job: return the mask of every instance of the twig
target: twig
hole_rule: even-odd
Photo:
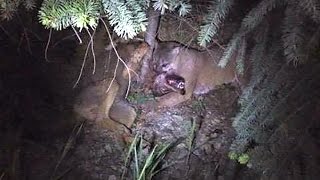
[[[82,129],[84,125],[85,121],[75,125],[70,136],[69,137],[64,147],[61,155],[58,161],[50,178],[50,180],[52,180],[57,179],[53,177],[56,173],[62,161],[66,156],[67,154],[71,149],[75,143],[75,141],[79,135],[82,130]],[[67,170],[66,172],[68,172]]]
[[[92,34],[90,34],[90,32],[86,27],[86,30],[87,32],[90,37],[91,46],[91,50],[93,57],[93,70],[92,74],[95,74],[96,66],[96,59],[94,51],[93,38],[96,31],[96,27],[94,30]]]
[[[193,31],[199,32],[198,31],[197,27],[196,29],[193,25],[190,25],[192,24],[183,18],[175,16],[171,14],[167,14],[167,15],[175,18],[186,23],[187,25],[193,29]],[[222,46],[224,45],[222,45],[217,41],[213,39],[212,40],[213,44],[214,43],[222,49],[225,50],[225,47]],[[209,49],[205,47],[206,51],[207,50]]]
[[[126,99],[127,97],[128,96],[131,84],[131,78],[130,69],[124,61],[119,55],[116,49],[112,40],[112,38],[108,28],[106,24],[102,18],[100,16],[100,19],[105,27],[106,30],[111,43],[112,47],[114,50],[118,59],[118,61],[121,61],[121,62],[125,67],[128,73],[128,85],[125,97]],[[116,72],[118,67],[116,67],[114,72],[115,72],[110,84],[107,90],[107,93],[111,87],[112,84],[116,77]],[[118,63],[117,61],[117,66],[118,64]]]
[[[66,36],[58,41],[53,45],[52,44],[53,49],[55,47],[63,41],[70,38],[71,37],[75,36],[77,34],[73,34]]]
[[[0,177],[0,180],[2,180],[5,175],[5,172],[3,172]]]
[[[28,48],[29,53],[32,55],[32,52],[30,44],[30,40],[28,36],[28,33],[26,28],[24,28],[24,34]]]
[[[82,44],[83,43],[81,38],[80,37],[78,33],[73,26],[71,26],[79,41],[79,44]]]
[[[76,87],[79,82],[82,75],[86,60],[87,57],[90,44],[91,43],[93,42],[91,41],[90,40],[87,46],[83,61],[80,72],[78,78],[73,87],[74,89]]]
[[[49,36],[48,39],[45,50],[45,59],[47,62],[51,62],[48,60],[47,54],[49,46],[51,40],[52,32],[52,28],[50,28]]]

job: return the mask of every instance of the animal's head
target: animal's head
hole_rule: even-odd
[[[165,80],[166,74],[164,73],[162,73],[158,75],[157,76],[154,81],[154,83],[152,89],[153,95],[157,97],[161,96],[170,92],[172,91],[165,85],[166,83],[166,78]]]
[[[153,87],[153,94],[156,96],[161,96],[168,93],[172,92],[176,92],[182,95],[183,95],[186,93],[185,88],[185,79],[182,77],[174,74],[170,74],[162,73],[163,74],[159,74],[156,78]]]
[[[175,74],[168,74],[167,76],[166,74],[165,80],[166,78],[166,83],[171,87],[177,91],[181,94],[184,95],[185,93],[185,79],[182,77]]]
[[[165,42],[161,43],[161,42],[155,44],[155,49],[153,53],[153,58],[154,70],[159,73],[170,72],[170,70],[175,69],[175,61],[176,61],[180,51],[181,47],[181,45],[175,42]]]

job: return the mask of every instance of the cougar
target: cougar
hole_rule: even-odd
[[[86,119],[94,121],[101,126],[110,130],[118,131],[119,129],[123,129],[123,125],[128,129],[132,124],[136,117],[136,113],[133,107],[132,108],[125,98],[126,93],[128,86],[129,79],[129,75],[127,70],[120,61],[114,78],[112,77],[113,73],[101,81],[96,82],[96,83],[89,86],[82,91],[79,96],[74,108],[76,112]],[[117,51],[120,56],[126,63],[131,72],[132,77],[135,77],[132,72],[138,71],[140,67],[140,61],[148,49],[148,45],[145,43],[133,44],[122,44],[117,46]],[[113,52],[112,59],[116,63],[117,57]],[[112,69],[116,69],[113,66]]]
[[[153,55],[153,60],[155,71],[160,74],[162,73],[171,74],[175,74],[185,79],[185,94],[171,92],[162,96],[158,98],[158,106],[174,106],[190,99],[193,94],[199,95],[200,94],[204,94],[215,88],[216,86],[232,82],[235,78],[236,75],[235,70],[235,63],[230,63],[224,68],[218,67],[217,62],[220,58],[223,51],[220,49],[213,50],[211,53],[207,51],[200,51],[192,48],[188,48],[178,43],[174,42],[161,42],[156,44],[155,49]]]

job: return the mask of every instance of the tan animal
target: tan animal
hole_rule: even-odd
[[[158,106],[174,106],[183,102],[190,99],[193,94],[203,94],[215,88],[216,86],[232,82],[235,78],[235,63],[229,63],[226,68],[222,68],[218,67],[217,62],[222,54],[222,50],[217,50],[210,52],[206,51],[202,52],[192,48],[188,48],[178,43],[174,42],[161,42],[156,45],[155,50],[153,55],[153,59],[155,64],[155,68],[158,73],[162,73],[175,74],[184,78],[185,80],[185,88],[186,94],[184,95],[175,92],[171,92],[167,94],[160,97],[158,102]]]
[[[75,111],[83,117],[89,120],[93,120],[103,128],[115,131],[122,130],[124,125],[125,128],[130,128],[136,117],[136,113],[133,107],[132,108],[125,98],[125,96],[128,86],[129,79],[128,72],[126,68],[120,63],[117,70],[115,78],[112,83],[113,76],[113,72],[106,78],[102,81],[97,82],[89,86],[83,90],[78,97],[77,101],[74,107]],[[138,44],[122,44],[117,46],[117,50],[121,58],[125,61],[128,66],[131,75],[134,79],[135,76],[133,72],[137,72],[140,67],[140,61],[148,49],[148,45],[144,43],[140,43]],[[111,60],[116,63],[117,57],[114,53]],[[113,70],[115,67],[115,63],[111,66]]]
[[[126,62],[128,69],[125,68],[123,64],[121,64],[116,77],[116,81],[119,85],[117,92],[114,98],[114,101],[109,103],[106,107],[111,103],[112,105],[109,110],[105,111],[111,119],[121,123],[127,126],[127,127],[131,127],[133,122],[136,117],[136,114],[133,107],[130,106],[125,98],[128,89],[129,81],[129,74],[130,72],[131,77],[131,81],[137,80],[137,73],[141,66],[141,61],[143,57],[146,53],[149,47],[146,43],[135,43],[131,44],[127,44],[117,47],[118,52],[122,59]]]

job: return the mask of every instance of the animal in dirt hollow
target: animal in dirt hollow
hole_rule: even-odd
[[[86,119],[94,121],[102,127],[110,130],[117,131],[123,129],[123,124],[126,128],[130,128],[136,118],[136,114],[135,110],[125,99],[126,92],[128,87],[129,75],[127,69],[120,63],[117,69],[115,79],[113,79],[113,71],[102,81],[98,81],[82,90],[78,97],[74,107],[75,112]],[[145,43],[140,43],[138,44],[120,44],[117,48],[118,53],[127,64],[128,68],[133,71],[138,71],[140,67],[140,61],[148,49],[148,45]],[[116,54],[111,52],[111,60],[116,62],[117,58]],[[116,63],[110,65],[110,69],[116,69]],[[107,52],[102,52],[100,57],[105,57]]]
[[[185,79],[185,94],[178,93],[173,91],[166,94],[158,98],[158,106],[160,107],[167,106],[171,107],[181,103],[191,98],[193,94],[203,94],[208,92],[213,89],[217,86],[234,81],[236,76],[235,65],[234,60],[230,63],[224,68],[220,68],[217,64],[224,50],[218,49],[211,51],[200,51],[192,48],[188,48],[178,43],[174,42],[161,42],[156,44],[155,49],[153,55],[153,59],[154,67],[156,71],[160,75],[164,73],[169,74],[174,74],[181,77]]]

